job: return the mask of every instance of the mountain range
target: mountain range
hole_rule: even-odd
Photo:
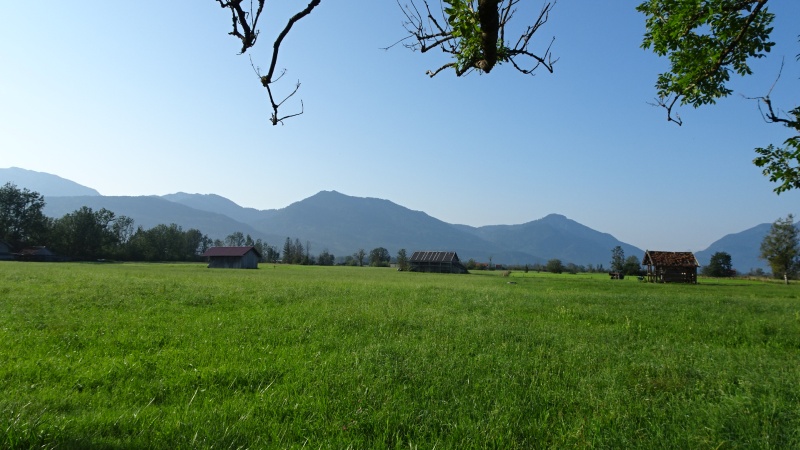
[[[591,229],[562,215],[554,214],[519,225],[494,225],[478,227],[447,223],[420,211],[414,211],[384,199],[353,197],[334,191],[324,191],[280,209],[263,210],[241,207],[229,199],[213,194],[191,194],[182,192],[160,196],[102,196],[95,190],[55,175],[16,168],[0,169],[0,184],[11,182],[22,188],[38,192],[45,197],[45,214],[51,217],[60,217],[85,205],[96,210],[102,208],[133,218],[137,226],[149,228],[159,224],[177,224],[185,229],[197,228],[214,240],[238,231],[281,249],[286,238],[299,239],[314,255],[324,249],[337,256],[353,254],[359,249],[386,248],[392,255],[404,247],[409,253],[418,250],[441,250],[456,251],[461,259],[508,264],[524,264],[543,263],[555,258],[580,265],[609,265],[612,248],[620,245],[627,256],[634,255],[642,259],[645,251],[623,242],[609,234]],[[714,252],[723,251],[731,254],[734,267],[741,271],[768,267],[758,256],[760,242],[769,230],[770,224],[765,223],[739,233],[727,235],[696,255],[700,264],[706,264]]]

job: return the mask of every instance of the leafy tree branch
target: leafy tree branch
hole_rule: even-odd
[[[406,18],[404,25],[411,43],[403,44],[409,49],[423,53],[436,49],[451,55],[456,60],[447,63],[434,70],[430,70],[426,73],[432,77],[446,69],[454,69],[456,75],[460,76],[473,70],[488,73],[499,63],[509,62],[519,71],[525,74],[530,74],[541,65],[552,74],[555,61],[550,51],[554,39],[551,40],[542,53],[536,53],[530,50],[531,38],[547,21],[555,2],[545,3],[536,19],[519,37],[513,47],[506,45],[506,28],[516,12],[516,7],[520,0],[443,0],[441,7],[432,9],[427,0],[423,0],[423,9],[413,2],[401,8]],[[526,65],[521,61],[526,59],[530,62]]]
[[[780,183],[773,190],[778,194],[793,189],[800,189],[800,107],[795,108],[783,114],[774,107],[771,97],[771,93],[780,78],[780,72],[778,78],[765,96],[755,98],[759,103],[759,108],[765,121],[782,125],[791,130],[794,135],[784,141],[784,147],[777,147],[771,144],[769,146],[756,148],[755,152],[759,155],[752,161],[756,166],[762,168],[762,173],[769,178],[771,182]],[[800,61],[800,54],[796,58]]]
[[[718,99],[730,95],[733,91],[727,86],[731,74],[748,75],[752,73],[748,63],[751,59],[764,58],[774,45],[770,38],[774,16],[767,8],[767,0],[648,0],[636,8],[646,15],[646,32],[642,46],[670,59],[670,70],[659,75],[655,86],[658,94],[655,104],[667,110],[667,120],[682,125],[682,119],[674,110],[675,104],[690,105],[696,108],[706,104],[713,104]],[[766,95],[756,98],[765,121],[788,127],[793,135],[784,141],[783,146],[770,145],[754,149],[758,156],[753,161],[772,182],[779,183],[773,191],[777,193],[800,188],[800,107],[796,107],[787,113],[782,113],[774,107],[770,89]]]
[[[775,44],[769,40],[774,16],[766,7],[767,0],[683,0],[648,0],[636,8],[646,15],[646,31],[642,45],[644,49],[652,49],[658,56],[666,56],[670,62],[670,70],[659,75],[655,86],[658,94],[655,104],[666,109],[668,121],[681,125],[683,120],[672,110],[678,101],[682,105],[689,104],[696,108],[706,104],[714,104],[717,99],[730,95],[733,91],[726,86],[732,72],[747,76],[752,73],[748,63],[749,58],[763,58]]]

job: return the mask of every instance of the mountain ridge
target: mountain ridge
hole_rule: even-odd
[[[732,264],[734,269],[741,273],[746,273],[754,269],[761,269],[767,272],[772,271],[768,263],[759,257],[761,243],[770,230],[772,225],[771,223],[763,223],[737,233],[733,233],[726,235],[714,242],[707,249],[694,253],[701,265],[707,265],[712,255],[717,252],[726,252],[732,256]]]
[[[36,192],[46,197],[61,196],[100,196],[101,194],[94,189],[82,185],[70,180],[61,177],[57,175],[15,167],[8,168],[0,168],[0,186],[10,182],[21,188],[23,187]]]
[[[349,196],[333,190],[325,190],[280,209],[259,210],[240,206],[231,200],[216,194],[195,194],[180,192],[159,196],[102,196],[95,190],[73,183],[91,194],[77,196],[45,195],[45,215],[59,217],[83,206],[95,209],[105,208],[134,219],[137,226],[148,228],[161,223],[175,223],[185,229],[196,228],[213,238],[222,239],[236,230],[281,249],[285,238],[300,239],[315,254],[325,249],[338,256],[352,254],[360,248],[367,250],[381,246],[394,253],[401,248],[409,250],[456,250],[461,258],[508,264],[544,263],[550,259],[561,259],[563,263],[609,265],[611,249],[618,245],[622,247],[625,255],[643,258],[644,251],[609,234],[589,228],[557,212],[522,224],[474,226],[447,223],[420,211],[412,210],[385,199]],[[757,258],[757,249],[770,224],[760,224],[750,229],[727,235],[711,244],[707,249],[695,253],[701,265],[706,264],[715,251],[725,251],[732,255],[734,267],[741,271],[759,267],[768,269],[765,262]],[[23,171],[35,181],[32,185],[42,186],[45,182],[74,183],[55,175],[14,168]],[[0,169],[0,184],[8,174],[10,169]],[[38,190],[19,184],[31,190]]]

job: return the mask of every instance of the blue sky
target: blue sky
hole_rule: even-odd
[[[417,54],[398,46],[388,51],[381,50],[403,36],[401,11],[394,0],[376,0],[349,7],[349,2],[326,0],[312,14],[298,23],[283,43],[278,66],[288,71],[276,91],[289,90],[299,79],[305,114],[273,128],[268,100],[253,71],[248,55],[238,56],[239,41],[228,35],[231,17],[212,0],[138,1],[126,2],[16,2],[5,5],[0,24],[0,168],[13,166],[56,174],[111,195],[158,195],[176,192],[217,193],[245,206],[262,209],[281,208],[326,189],[354,196],[383,198],[448,222],[475,225],[524,223],[555,212],[644,249],[700,251],[722,236],[798,212],[800,192],[773,194],[773,186],[752,163],[754,147],[781,142],[789,136],[785,128],[763,123],[755,102],[742,97],[764,95],[773,83],[784,57],[786,66],[772,97],[786,110],[796,106],[800,89],[799,30],[800,1],[769,2],[776,15],[773,53],[751,64],[756,75],[732,80],[736,94],[707,108],[682,108],[683,127],[666,122],[664,110],[647,105],[653,99],[655,78],[668,64],[640,47],[645,21],[634,9],[637,2],[560,1],[536,37],[543,46],[554,36],[553,54],[560,58],[553,74],[540,69],[534,77],[521,75],[508,66],[499,66],[489,75],[458,77],[447,71],[430,80],[424,73],[447,62],[445,54]],[[282,1],[266,18],[258,44],[251,54],[254,65],[267,68],[272,40],[291,12],[307,3]],[[541,1],[523,0],[516,21],[539,12]],[[286,113],[300,105],[288,100]]]

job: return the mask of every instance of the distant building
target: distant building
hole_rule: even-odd
[[[684,283],[697,283],[697,269],[700,265],[692,252],[682,252],[648,251],[645,252],[642,264],[647,267],[647,282],[669,283],[673,282]]]
[[[415,272],[450,273],[466,274],[468,271],[464,265],[459,261],[458,255],[454,252],[426,251],[415,251],[412,255],[409,261],[410,271]]]
[[[61,262],[66,260],[66,258],[60,256],[43,246],[38,246],[34,247],[23,248],[20,252],[14,254],[17,260],[31,262]]]
[[[13,260],[14,258],[12,254],[10,245],[4,241],[0,240],[0,261],[7,260]]]
[[[213,247],[207,250],[202,256],[208,258],[208,268],[227,268],[250,269],[257,269],[261,255],[253,246],[244,246],[242,247]]]

